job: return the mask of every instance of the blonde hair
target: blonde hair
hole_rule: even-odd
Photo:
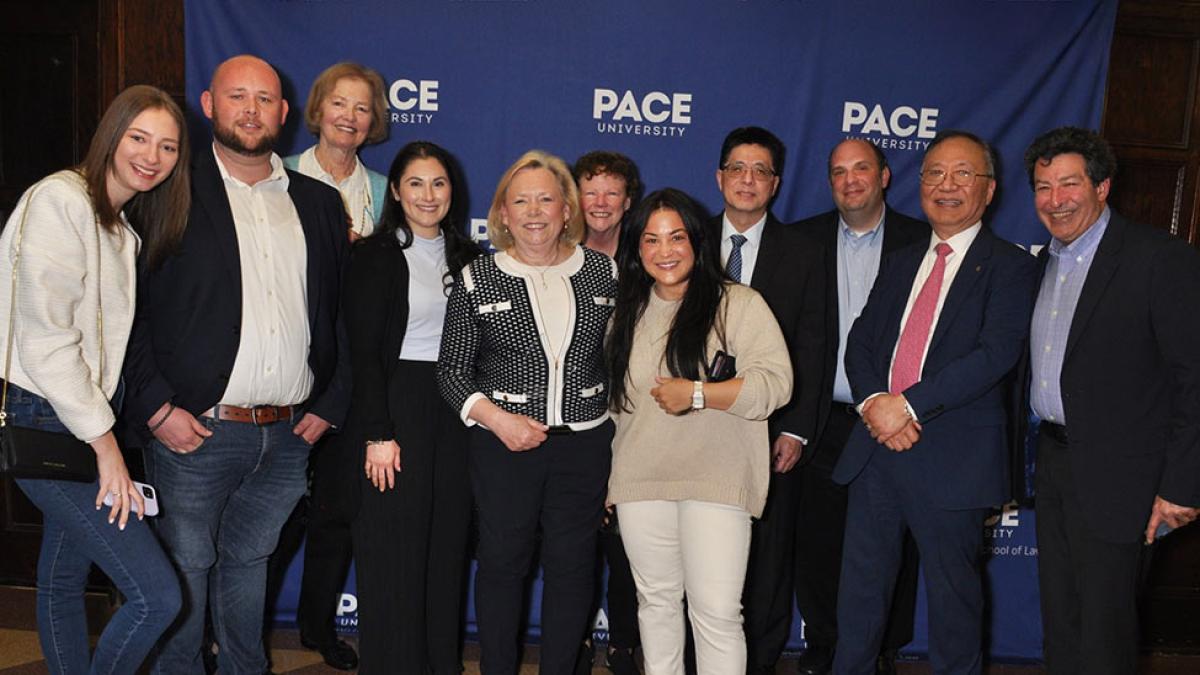
[[[541,150],[530,150],[524,154],[504,172],[497,186],[487,218],[487,227],[489,240],[496,249],[507,250],[515,243],[511,234],[501,221],[501,209],[504,203],[506,194],[517,173],[527,169],[546,169],[555,177],[569,211],[569,215],[561,237],[563,243],[573,247],[582,241],[586,228],[579,201],[578,188],[568,167],[564,161],[556,156]]]
[[[313,134],[319,137],[322,114],[320,107],[341,79],[359,80],[367,84],[371,91],[372,117],[365,143],[371,144],[387,139],[388,131],[387,119],[388,109],[385,93],[386,87],[382,77],[377,71],[357,63],[347,61],[335,64],[326,69],[314,80],[305,106],[304,117],[306,128]]]

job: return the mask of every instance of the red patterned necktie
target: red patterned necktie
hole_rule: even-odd
[[[892,366],[890,393],[900,393],[920,380],[922,360],[929,337],[943,281],[946,264],[946,258],[953,250],[947,243],[941,242],[936,245],[935,250],[937,257],[932,270],[917,296],[901,334]]]

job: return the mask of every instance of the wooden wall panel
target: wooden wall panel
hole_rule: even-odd
[[[1195,73],[1200,52],[1200,40],[1186,36],[1166,36],[1118,31],[1114,36],[1109,75],[1109,89],[1111,93],[1106,110],[1105,133],[1110,142],[1131,145],[1186,149],[1188,145],[1195,98]]]
[[[40,2],[7,2],[3,8],[4,20],[0,22],[0,58],[6,67],[0,69],[0,171],[0,214],[9,214],[22,192],[33,182],[51,172],[76,163],[85,151],[99,118],[100,106],[98,36],[98,6],[94,3],[65,0],[47,0]]]
[[[1119,166],[1110,201],[1114,208],[1131,217],[1164,229],[1200,247],[1197,224],[1200,220],[1200,105],[1196,91],[1200,82],[1200,3],[1196,0],[1123,0],[1119,7],[1110,59],[1103,132],[1117,153]],[[1142,623],[1143,647],[1157,651],[1200,653],[1200,526],[1192,526],[1175,533],[1154,547],[1148,571]],[[1193,336],[1196,348],[1200,350],[1200,336]]]
[[[1130,218],[1165,229],[1178,237],[1185,224],[1181,223],[1181,214],[1187,170],[1186,165],[1178,161],[1151,159],[1142,159],[1127,156],[1121,161],[1109,201],[1116,210]]]
[[[50,173],[79,163],[106,105],[126,86],[143,83],[159,86],[184,103],[183,0],[0,0],[0,63],[6,64],[0,71],[0,201],[0,225],[28,186]],[[0,479],[0,570],[0,583],[34,585],[41,526],[40,514],[8,478]],[[92,581],[101,587],[108,582],[98,573]]]

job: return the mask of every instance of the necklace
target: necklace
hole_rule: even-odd
[[[556,248],[554,256],[549,264],[543,265],[536,265],[526,262],[514,247],[511,254],[513,258],[533,271],[537,273],[542,289],[547,289],[546,273],[552,268],[561,263],[560,257],[563,256],[564,249],[560,247]]]

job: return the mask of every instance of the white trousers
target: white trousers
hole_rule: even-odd
[[[687,500],[683,501],[642,501],[617,504],[621,534],[637,588],[639,621],[646,675],[683,675],[685,635],[683,600],[685,592],[695,640],[697,667],[700,675],[745,675],[746,657],[741,598],[751,540],[751,518],[748,512],[737,507],[708,502]]]

